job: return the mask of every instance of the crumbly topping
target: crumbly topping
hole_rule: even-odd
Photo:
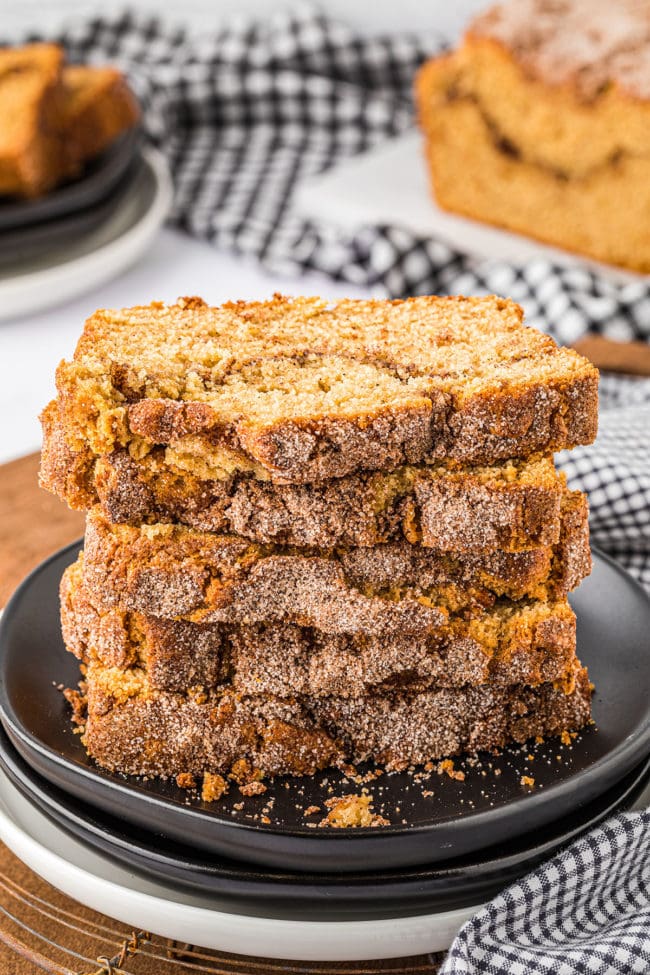
[[[195,776],[190,773],[183,772],[176,775],[176,783],[179,788],[190,790],[197,788],[197,781]]]
[[[240,786],[239,789],[240,793],[248,797],[262,794],[266,792],[267,788],[262,782],[254,781]]]
[[[465,781],[465,772],[461,770],[457,770],[453,761],[448,759],[438,763],[436,770],[439,775],[445,775],[454,780],[459,781]]]

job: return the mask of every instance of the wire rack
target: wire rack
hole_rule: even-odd
[[[32,966],[34,974],[41,971],[65,975],[195,975],[202,972],[211,975],[324,975],[407,975],[435,975],[443,957],[435,955],[389,961],[328,964],[257,959],[229,955],[170,940],[142,931],[129,931],[128,927],[96,913],[60,894],[33,874],[26,872],[26,882],[20,883],[11,877],[11,862],[8,870],[0,869],[0,944]],[[0,855],[8,852],[0,846]]]

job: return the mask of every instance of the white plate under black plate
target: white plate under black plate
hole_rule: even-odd
[[[260,913],[236,914],[211,894],[185,890],[181,886],[143,877],[137,871],[116,862],[113,857],[97,853],[58,826],[24,798],[0,768],[0,839],[41,878],[88,907],[128,925],[129,930],[153,931],[180,942],[224,952],[283,959],[285,972],[287,959],[319,962],[322,971],[324,961],[350,961],[407,956],[447,950],[460,927],[475,913],[481,904],[445,912],[431,912],[414,916],[355,921],[280,919]],[[242,959],[242,972],[250,970],[250,960]]]
[[[122,176],[120,182],[113,186],[110,192],[87,208],[74,210],[51,219],[6,229],[0,229],[0,270],[15,267],[18,263],[32,262],[42,259],[47,260],[47,255],[58,249],[78,244],[80,237],[87,236],[101,228],[113,214],[120,211],[133,192],[133,186],[142,183],[146,164],[141,156],[136,156]]]
[[[86,165],[82,173],[71,182],[56,188],[45,195],[34,199],[17,199],[9,197],[0,197],[0,233],[4,242],[6,232],[57,220],[94,207],[110,195],[122,180],[137,155],[141,141],[140,128],[134,127],[121,135],[101,154]]]
[[[31,766],[53,784],[108,813],[161,836],[233,858],[290,870],[350,872],[438,863],[517,837],[561,819],[606,792],[647,757],[650,747],[650,656],[646,653],[650,619],[650,602],[642,589],[612,561],[595,552],[593,574],[571,598],[578,617],[578,651],[596,686],[593,709],[596,726],[584,730],[569,748],[552,739],[540,745],[506,748],[500,757],[486,756],[482,768],[469,768],[464,782],[441,776],[420,784],[408,773],[386,775],[367,785],[377,807],[381,806],[393,825],[371,829],[341,830],[308,828],[303,813],[306,806],[321,805],[326,797],[358,791],[358,787],[339,771],[327,770],[312,778],[277,778],[264,795],[243,800],[236,788],[216,803],[204,804],[169,782],[120,777],[100,769],[89,759],[70,724],[68,710],[57,685],[74,685],[78,677],[77,664],[62,644],[58,614],[58,585],[63,569],[75,559],[79,546],[73,544],[44,563],[20,586],[4,613],[0,635],[0,718],[14,746]],[[271,824],[262,824],[258,816],[271,797],[275,799]],[[519,784],[523,773],[535,777],[535,790],[530,793]]]
[[[22,760],[0,727],[0,767],[29,802],[77,840],[147,878],[211,895],[230,911],[298,919],[372,919],[414,915],[429,911],[448,911],[488,900],[582,833],[616,812],[630,809],[648,789],[650,781],[650,760],[636,769],[603,796],[557,823],[514,841],[439,866],[356,874],[294,873],[255,866],[203,853],[126,824],[85,804],[47,782]]]
[[[105,201],[97,205],[102,211],[102,220],[80,232],[68,234],[54,246],[48,246],[27,257],[20,252],[4,256],[0,264],[0,321],[36,312],[90,291],[130,267],[145,253],[169,212],[173,196],[173,188],[167,164],[161,154],[149,147],[144,147],[107,206]],[[62,218],[76,221],[86,217],[85,213]],[[31,229],[40,233],[39,226]]]

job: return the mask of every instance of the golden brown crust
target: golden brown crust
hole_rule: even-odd
[[[34,197],[49,190],[59,179],[64,156],[64,151],[61,133],[63,122],[63,106],[61,85],[63,54],[57,45],[39,43],[17,48],[0,49],[0,112],[2,119],[0,135],[0,195]]]
[[[248,542],[236,536],[217,535],[168,524],[137,527],[111,524],[97,507],[87,517],[83,582],[94,605],[104,609],[119,607],[165,618],[183,618],[195,622],[258,623],[287,621],[333,633],[362,633],[378,635],[400,632],[411,634],[433,632],[445,625],[450,612],[464,612],[476,616],[500,597],[550,599],[563,598],[590,570],[586,499],[578,492],[569,492],[564,500],[564,525],[558,545],[519,552],[494,552],[459,555],[399,542],[379,546],[327,552],[314,552]]]
[[[577,727],[589,720],[589,685],[575,658],[575,619],[565,596],[590,570],[586,499],[555,473],[548,451],[595,437],[597,373],[586,361],[522,326],[520,308],[502,299],[415,299],[404,302],[324,302],[276,297],[269,303],[236,303],[212,310],[196,298],[116,312],[99,312],[88,321],[72,362],[59,366],[57,400],[45,409],[42,482],[82,509],[101,499],[88,513],[84,558],[65,573],[61,593],[65,645],[84,662],[85,747],[101,764],[119,771],[167,776],[229,775],[241,783],[278,773],[310,774],[333,763],[372,758],[391,768]],[[71,695],[80,716],[84,700]],[[224,522],[229,533],[210,530]]]
[[[389,690],[422,690],[431,686],[450,687],[471,684],[532,684],[566,680],[575,665],[575,616],[566,602],[522,604],[498,607],[477,620],[454,619],[441,633],[417,637],[395,634],[389,639],[350,635],[328,635],[314,629],[287,624],[232,626],[217,623],[197,624],[114,609],[102,612],[93,605],[83,586],[81,559],[64,573],[61,589],[61,620],[65,646],[84,662],[125,670],[135,667],[144,669],[152,689],[181,692],[190,687],[213,687],[229,681],[238,694],[269,694],[280,697],[302,694],[313,696],[357,696]]]
[[[87,161],[99,155],[120,135],[138,123],[140,111],[134,96],[121,72],[114,68],[82,65],[66,66],[63,73],[65,124],[65,139],[69,176],[80,170]]]
[[[143,676],[135,677],[127,689],[119,673],[90,668],[87,681],[87,715],[83,741],[90,755],[112,771],[168,777],[179,774],[229,773],[234,765],[245,763],[264,775],[307,774],[336,763],[372,759],[390,768],[503,745],[511,741],[523,742],[532,737],[562,734],[564,730],[577,730],[589,722],[591,693],[586,671],[578,669],[573,689],[568,695],[548,684],[535,688],[515,686],[426,691],[420,694],[341,699],[240,697],[227,690],[193,697],[151,690]]]
[[[274,297],[271,302],[235,303],[212,309],[195,299],[95,314],[88,321],[71,363],[62,363],[57,371],[58,405],[67,443],[75,450],[87,445],[98,457],[124,445],[137,449],[163,443],[208,458],[218,450],[228,454],[233,469],[259,470],[275,481],[305,483],[339,477],[361,470],[393,469],[402,465],[451,458],[463,463],[483,463],[569,447],[594,440],[597,421],[597,370],[573,351],[558,348],[550,338],[522,325],[520,307],[499,298],[413,298],[402,301],[342,301],[330,306],[319,299]]]
[[[64,52],[59,46],[52,44],[33,44],[18,48],[6,48],[0,51],[0,104],[3,123],[0,135],[0,195],[7,194],[30,197],[42,195],[61,183],[79,174],[86,162],[100,153],[122,132],[136,123],[139,116],[138,106],[123,76],[116,69],[63,64]]]
[[[56,401],[51,401],[44,409],[40,416],[43,432],[43,440],[39,478],[40,486],[55,493],[71,507],[80,510],[86,510],[94,506],[97,500],[93,480],[95,458],[89,451],[72,449],[64,439],[58,419],[58,410]]]

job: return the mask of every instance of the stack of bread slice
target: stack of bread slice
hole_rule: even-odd
[[[80,174],[87,162],[103,152],[121,133],[135,125],[140,118],[138,105],[122,74],[116,68],[66,64],[63,48],[55,44],[36,43],[14,48],[8,47],[0,50],[0,109],[2,120],[0,128],[0,195],[35,197]]]
[[[196,298],[117,311],[99,311],[88,320],[72,361],[62,363],[57,374],[58,397],[45,409],[42,483],[76,508],[88,510],[84,553],[65,573],[60,596],[65,644],[82,662],[81,690],[70,694],[89,754],[110,770],[190,780],[209,774],[249,781],[275,774],[309,774],[330,765],[371,760],[393,769],[581,728],[590,720],[590,682],[576,655],[576,626],[566,595],[590,572],[587,503],[555,469],[552,452],[594,440],[597,420],[597,371],[589,362],[524,324],[519,306],[499,298],[415,298],[404,301],[326,301],[276,296],[265,303],[231,303],[213,309]]]

